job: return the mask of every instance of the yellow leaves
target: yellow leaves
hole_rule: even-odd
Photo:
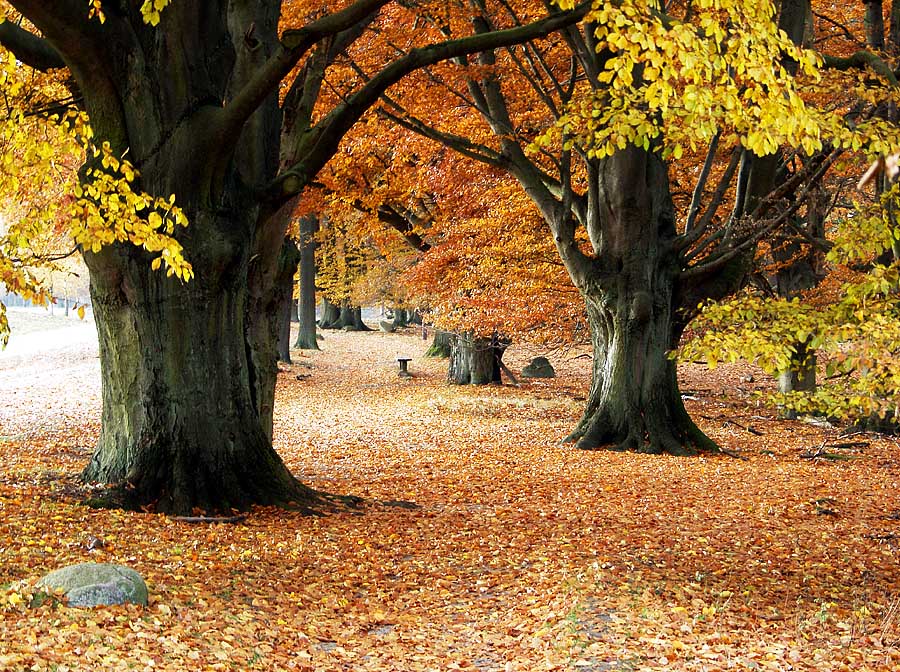
[[[11,109],[0,122],[0,191],[6,202],[16,204],[4,212],[5,226],[0,235],[0,282],[9,290],[40,304],[49,298],[32,270],[50,264],[46,259],[73,248],[72,241],[91,253],[100,253],[106,245],[129,242],[161,256],[157,266],[164,264],[171,274],[185,281],[192,277],[191,267],[183,257],[181,245],[173,238],[176,228],[187,226],[187,218],[171,197],[154,197],[134,187],[141,176],[131,163],[115,153],[108,142],[94,144],[92,130],[85,114],[72,112],[48,119],[27,116],[17,105],[23,86],[23,72],[15,67],[15,60],[8,52],[0,50],[0,86]],[[78,181],[77,168],[86,158],[91,160],[83,182]],[[5,343],[5,321],[0,320],[0,338]]]
[[[89,18],[97,18],[101,24],[105,22],[105,16],[102,10],[102,0],[88,0],[89,10]]]
[[[172,1],[170,0],[145,0],[141,7],[141,12],[144,22],[156,27],[160,22],[162,10]]]
[[[818,80],[821,58],[814,52],[797,47],[775,26],[772,4],[761,1],[716,0],[692,6],[693,14],[688,22],[667,15],[664,21],[648,4],[626,1],[595,6],[588,18],[596,25],[597,49],[611,52],[599,77],[600,91],[584,86],[568,109],[565,121],[558,124],[563,136],[598,158],[608,156],[620,147],[610,136],[625,137],[629,143],[645,148],[658,144],[667,156],[673,156],[677,146],[694,148],[707,142],[719,131],[760,155],[770,154],[785,144],[813,153],[822,147],[823,138],[850,143],[857,134],[848,130],[839,114],[821,112],[808,106],[798,92],[803,83]],[[783,67],[771,67],[789,57],[798,63],[800,79],[789,76]],[[652,131],[635,132],[634,114],[640,114]],[[552,132],[539,141],[544,147],[553,140]],[[854,141],[865,145],[865,138]]]

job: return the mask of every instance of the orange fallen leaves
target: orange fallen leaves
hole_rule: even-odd
[[[0,666],[1,670],[506,670],[727,669],[793,670],[894,669],[900,662],[897,480],[900,467],[896,443],[872,437],[846,461],[802,460],[798,454],[837,432],[760,416],[741,399],[728,366],[715,371],[730,396],[700,366],[683,369],[684,387],[701,399],[687,402],[706,432],[748,459],[651,457],[631,454],[578,452],[557,443],[576,420],[588,380],[589,360],[555,356],[560,378],[513,387],[455,388],[444,384],[445,363],[419,357],[428,344],[409,334],[328,334],[321,352],[303,356],[280,379],[275,441],[295,475],[316,488],[366,497],[362,510],[317,518],[261,507],[240,524],[199,527],[157,516],[85,509],[74,502],[67,488],[88,455],[97,427],[99,389],[91,356],[53,360],[58,372],[72,371],[65,398],[44,405],[40,384],[5,376],[2,402],[21,407],[21,420],[6,411],[0,419]],[[28,607],[30,581],[61,565],[91,560],[125,563],[141,572],[151,588],[151,606],[74,610],[56,604]],[[414,353],[411,379],[397,378],[395,356],[398,351]],[[506,357],[514,370],[535,353],[511,349]],[[44,410],[40,432],[30,432],[31,404]],[[837,515],[819,515],[816,502],[826,499]]]

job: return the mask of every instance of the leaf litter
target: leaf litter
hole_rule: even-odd
[[[446,361],[423,358],[428,342],[408,333],[327,333],[322,352],[294,352],[294,365],[281,365],[274,443],[293,473],[313,488],[365,498],[360,510],[318,517],[261,507],[236,524],[195,526],[158,515],[87,509],[71,493],[99,430],[100,384],[95,350],[61,350],[12,365],[0,357],[3,396],[0,447],[0,670],[584,670],[890,670],[900,665],[900,505],[895,504],[900,466],[896,442],[872,434],[849,450],[853,460],[802,459],[824,441],[839,442],[839,430],[781,419],[748,401],[748,367],[682,367],[688,409],[711,436],[744,459],[719,456],[680,458],[575,450],[559,443],[576,421],[589,383],[590,361],[573,350],[551,354],[560,377],[513,386],[459,387],[445,383]],[[30,607],[33,581],[54,568],[84,561],[119,562],[140,571],[151,589],[151,606],[71,609],[53,600]],[[513,347],[505,359],[515,371],[539,352]],[[412,356],[412,378],[398,378],[396,356]],[[752,372],[756,388],[770,384],[757,372]]]

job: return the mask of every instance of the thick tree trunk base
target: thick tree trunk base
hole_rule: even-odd
[[[709,452],[723,452],[719,446],[699,429],[685,412],[683,417],[670,417],[663,421],[649,422],[640,416],[622,421],[614,421],[608,413],[596,412],[582,418],[577,429],[564,439],[564,443],[574,443],[577,449],[586,450],[600,450],[625,451],[649,454],[667,454],[675,456],[692,456]]]
[[[316,332],[307,333],[301,330],[301,331],[298,335],[293,347],[296,349],[315,350],[320,350],[318,343],[318,340]]]
[[[696,426],[685,409],[678,387],[676,364],[668,356],[669,344],[675,341],[668,306],[669,299],[656,301],[652,293],[630,287],[621,281],[585,295],[591,329],[594,358],[591,389],[583,416],[574,430],[565,440],[584,450],[603,449],[684,456],[707,452],[721,452],[720,448]]]
[[[451,337],[451,350],[448,371],[448,380],[452,383],[462,385],[483,385],[502,382],[500,361],[508,345],[491,338],[472,338],[464,334]]]
[[[446,358],[450,357],[451,351],[451,342],[452,336],[450,333],[438,330],[435,330],[433,339],[431,345],[424,355],[427,357],[442,358]]]
[[[103,376],[103,417],[98,445],[82,474],[83,481],[110,486],[109,499],[129,508],[180,515],[203,513],[229,515],[257,504],[312,507],[321,502],[320,494],[296,481],[273,448],[270,439],[276,372],[275,335],[266,322],[254,330],[248,316],[248,290],[237,272],[228,275],[200,274],[188,284],[151,271],[143,259],[124,259],[122,275],[92,273],[92,294]],[[126,252],[113,247],[103,254],[125,256]],[[92,265],[102,260],[90,257]]]

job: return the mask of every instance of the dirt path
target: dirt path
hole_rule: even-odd
[[[8,347],[0,352],[0,387],[3,402],[0,406],[0,436],[29,436],[54,431],[64,422],[82,422],[95,413],[99,401],[100,387],[98,351],[96,331],[92,321],[51,315],[39,309],[8,309],[8,318],[12,329]]]

